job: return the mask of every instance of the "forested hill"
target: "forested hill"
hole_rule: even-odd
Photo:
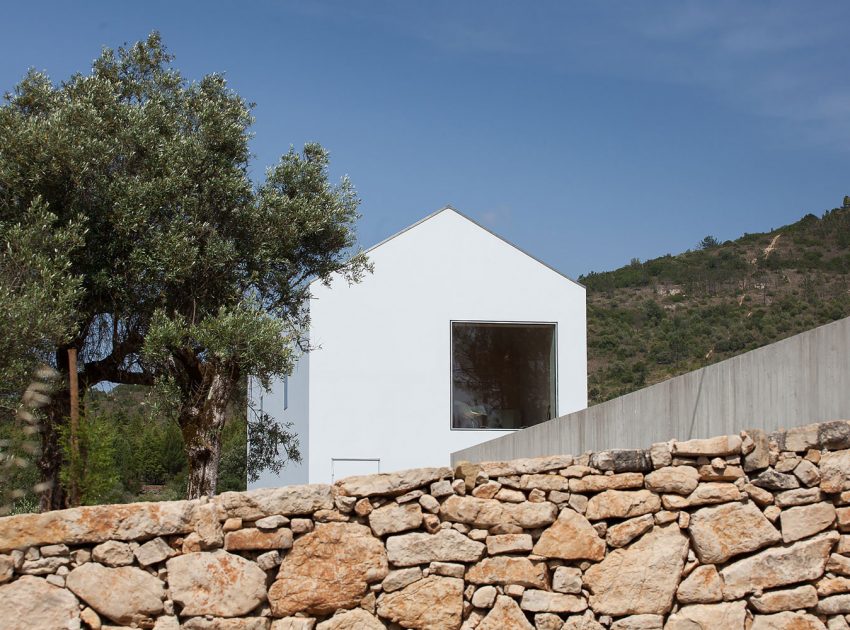
[[[747,234],[734,241],[719,242],[708,236],[692,250],[641,262],[637,259],[617,270],[600,273],[592,272],[578,279],[587,287],[588,311],[588,335],[589,403],[594,404],[850,315],[850,197],[845,197],[842,207],[824,212],[820,217],[809,213],[797,222],[765,233]]]

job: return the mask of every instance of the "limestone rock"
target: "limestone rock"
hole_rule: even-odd
[[[395,566],[403,567],[429,563],[434,561],[445,562],[475,562],[484,554],[485,545],[469,538],[453,529],[441,529],[435,535],[418,532],[393,536],[389,537],[386,542],[387,555],[390,562]]]
[[[168,545],[160,536],[147,542],[135,549],[134,554],[140,565],[147,566],[161,562],[178,553]]]
[[[498,593],[495,587],[490,585],[486,585],[476,589],[471,599],[472,605],[478,608],[491,608],[495,601]]]
[[[793,427],[779,434],[782,438],[778,441],[783,451],[787,451],[802,452],[814,447],[818,446],[818,424],[809,424],[803,426]]]
[[[110,568],[91,562],[79,566],[70,572],[66,579],[66,587],[101,615],[106,617],[119,624],[128,625],[149,619],[163,613],[164,584],[154,576],[138,568],[129,566]]]
[[[772,469],[768,469],[759,474],[751,483],[758,487],[773,491],[794,489],[799,487],[799,481],[794,475],[785,473],[778,472]]]
[[[665,630],[712,630],[722,628],[726,630],[744,630],[747,617],[746,602],[740,601],[730,603],[708,604],[699,604],[682,607],[677,613],[670,616],[665,626]]]
[[[720,572],[724,585],[724,596],[728,599],[738,599],[749,593],[772,588],[816,579],[822,575],[832,546],[839,538],[839,533],[833,531],[820,534],[810,539],[798,542],[786,547],[775,547],[764,550],[755,555],[739,560],[723,568]]]
[[[592,497],[588,503],[585,515],[589,520],[598,520],[610,518],[630,518],[659,511],[661,507],[661,502],[658,496],[647,490],[629,491],[607,490]]]
[[[502,487],[496,494],[494,498],[499,501],[513,503],[521,503],[527,501],[525,494],[521,491]]]
[[[755,615],[750,630],[826,630],[826,627],[818,618],[808,614],[791,612],[783,612],[778,614],[768,615]]]
[[[581,616],[570,616],[563,625],[561,630],[605,630],[604,626],[594,620],[592,616],[585,615]]]
[[[93,630],[100,630],[102,627],[102,622],[98,614],[90,607],[86,607],[80,611],[80,620],[90,628]],[[179,630],[179,624],[176,629]]]
[[[748,429],[747,436],[753,441],[753,449],[743,457],[743,467],[746,472],[750,472],[763,469],[768,467],[770,463],[770,459],[769,440],[767,435],[763,430],[757,429]]]
[[[714,565],[702,565],[697,567],[681,582],[676,592],[677,601],[681,604],[702,604],[718,602],[723,599],[723,585],[719,575]]]
[[[464,578],[465,566],[459,563],[441,562],[435,562],[431,562],[428,568],[431,575],[439,575],[449,577]]]
[[[750,598],[750,603],[757,612],[764,614],[775,613],[785,611],[792,611],[810,608],[818,604],[818,593],[813,585],[804,585],[792,589],[772,591]]]
[[[219,519],[219,512],[215,503],[207,502],[199,505],[196,510],[195,515],[196,521],[195,528],[195,532],[198,537],[201,548],[205,550],[209,549],[220,548],[224,542],[224,534],[221,522]]]
[[[279,565],[281,561],[281,556],[279,550],[271,550],[256,557],[255,561],[264,571],[268,571]]]
[[[182,625],[178,624],[176,618],[172,617],[176,625],[173,626],[174,630],[180,629],[185,630],[269,630],[270,622],[269,618],[259,617],[226,618],[214,617],[194,617],[185,620]],[[155,626],[154,630],[159,628]]]
[[[372,511],[369,516],[369,524],[375,536],[382,536],[418,528],[422,522],[422,511],[420,503],[408,503],[401,505],[392,503]]]
[[[551,613],[538,613],[534,615],[534,626],[535,630],[562,630],[564,622],[558,615]]]
[[[821,477],[820,488],[823,492],[836,493],[846,490],[850,490],[850,450],[841,450],[839,451],[829,452],[823,453],[819,464]],[[2,530],[0,530],[0,539],[2,539]]]
[[[806,538],[831,526],[835,520],[836,514],[835,507],[830,503],[823,502],[814,504],[789,508],[780,514],[780,520],[783,540],[787,543]]]
[[[838,616],[830,617],[827,622],[827,630],[850,630],[850,626],[847,622],[844,616]]]
[[[815,503],[823,500],[823,494],[819,488],[799,488],[776,493],[775,498],[776,505],[782,508]]]
[[[194,530],[194,513],[199,501],[175,501],[158,503],[154,502],[115,505],[88,506],[35,514],[24,514],[0,518],[0,552],[42,545],[63,543],[70,545],[101,543],[109,540],[126,541],[150,538],[161,535],[184,534]]]
[[[47,545],[40,548],[40,553],[42,557],[63,556],[69,556],[69,549],[67,545],[63,544],[56,544],[54,545]]]
[[[648,489],[658,493],[671,494],[687,495],[694,491],[697,487],[699,482],[699,475],[698,470],[690,466],[668,466],[654,471],[646,476],[645,483]]]
[[[850,558],[834,553],[832,553],[826,565],[826,571],[843,576],[850,576]]]
[[[69,559],[62,557],[50,557],[46,558],[41,558],[33,560],[25,560],[19,572],[28,575],[47,575],[55,573],[61,567],[69,564]]]
[[[527,529],[542,527],[553,523],[557,516],[557,507],[552,503],[547,502],[535,503],[530,502],[516,503],[506,503],[493,499],[480,499],[475,497],[454,495],[448,498],[443,504],[440,510],[441,519],[445,521],[465,523],[478,527],[487,528],[499,525],[514,525]]]
[[[170,599],[182,605],[182,614],[188,616],[210,615],[224,617],[234,617],[247,614],[266,599],[266,574],[258,565],[246,559],[222,550],[211,552],[195,552],[174,557],[165,562],[168,573]]]
[[[571,594],[577,594],[581,592],[582,584],[582,576],[579,568],[560,566],[555,569],[552,579],[552,589],[557,592]]]
[[[295,485],[278,488],[265,488],[241,492],[225,492],[216,496],[213,500],[223,517],[234,518],[255,521],[267,516],[278,515],[308,515],[320,510],[330,510],[334,507],[331,486],[324,484],[311,484],[309,485]]]
[[[314,618],[300,617],[288,617],[280,619],[276,619],[272,621],[271,630],[315,630],[316,621]]]
[[[520,609],[532,612],[575,613],[581,612],[587,609],[587,601],[581,596],[557,593],[542,590],[528,589],[523,594],[520,605]]]
[[[519,605],[512,598],[502,595],[497,598],[495,605],[477,627],[477,630],[534,630],[534,628],[527,620]]]
[[[850,448],[850,421],[846,420],[834,420],[836,421],[823,422],[816,425],[818,430],[818,443],[816,447],[829,451],[833,451]]]
[[[810,461],[804,459],[796,466],[793,472],[796,477],[807,487],[817,486],[820,482],[820,473],[818,467]]]
[[[702,456],[711,457],[733,455],[737,455],[741,453],[742,440],[739,436],[734,435],[702,439],[695,439],[682,442],[674,440],[671,445],[671,451],[674,456]]]
[[[290,523],[290,519],[282,515],[276,514],[271,516],[265,517],[257,520],[254,524],[255,527],[262,530],[274,530],[284,526]]]
[[[279,529],[271,531],[264,531],[257,528],[246,528],[226,533],[224,539],[224,546],[227,551],[246,550],[271,550],[290,549],[293,544],[293,532],[289,529]]]
[[[485,540],[488,555],[496,555],[506,553],[526,553],[531,551],[533,546],[532,538],[530,534],[504,534],[500,535],[487,536]]]
[[[492,477],[516,475],[540,473],[565,468],[571,465],[573,461],[572,457],[568,455],[560,455],[535,458],[520,459],[504,462],[483,462],[478,465],[481,471]]]
[[[430,484],[429,490],[429,494],[434,497],[439,499],[454,494],[454,490],[451,481],[447,479],[441,479]]]
[[[431,576],[392,593],[384,593],[378,598],[377,607],[378,615],[404,627],[416,630],[459,630],[462,620],[464,583],[461,579]]]
[[[569,480],[569,488],[571,492],[587,494],[599,492],[610,489],[622,490],[627,489],[638,489],[643,487],[644,483],[644,475],[641,473],[622,473],[613,475],[590,475],[580,478],[574,478]]]
[[[839,577],[824,577],[817,582],[816,586],[819,596],[823,597],[836,594],[850,592],[850,578],[838,576]],[[829,562],[827,565],[827,570],[829,570]]]
[[[133,551],[130,548],[129,544],[117,541],[108,541],[96,546],[92,550],[92,559],[96,562],[111,567],[124,566],[132,564],[134,559]]]
[[[494,497],[502,487],[502,484],[491,480],[475,487],[471,494],[475,497],[489,499]]]
[[[611,547],[617,548],[625,546],[641,535],[652,529],[655,520],[652,514],[647,514],[623,522],[608,528],[606,534],[606,540]]]
[[[450,468],[420,468],[388,473],[382,473],[350,477],[336,481],[335,486],[341,495],[356,497],[365,497],[386,495],[397,496],[453,475]]]
[[[14,574],[15,563],[13,559],[10,555],[0,555],[0,584],[10,581],[13,578]]]
[[[382,588],[384,592],[391,592],[402,588],[424,577],[422,571],[419,567],[413,567],[389,572],[382,582]]]
[[[850,594],[842,594],[840,595],[833,595],[820,600],[817,604],[817,612],[824,615],[845,614],[850,613]]]
[[[703,508],[690,515],[689,530],[695,552],[703,564],[724,563],[731,557],[744,553],[748,553],[777,542],[781,539],[781,535],[759,509],[752,503],[729,503],[716,506]]]
[[[678,526],[672,525],[665,527],[657,527],[627,548],[614,550],[601,562],[590,567],[584,574],[584,583],[591,593],[590,606],[596,613],[617,616],[640,614],[666,614],[671,609],[674,595],[683,568],[689,542],[680,532]]]
[[[559,475],[549,474],[527,474],[521,476],[519,486],[523,490],[538,489],[548,491],[565,491],[569,490],[570,484],[569,480]],[[491,496],[495,496],[498,489]]]
[[[605,471],[612,471],[616,473],[635,472],[647,472],[651,471],[653,467],[649,450],[627,449],[615,449],[613,450],[601,451],[593,453],[590,458],[590,465],[595,468]]]
[[[6,630],[80,630],[79,604],[77,599],[70,591],[50,585],[45,579],[31,576],[22,576],[16,581],[0,586],[0,618]]]
[[[663,503],[666,510],[678,510],[707,505],[711,505],[741,500],[743,497],[739,489],[733,483],[713,482],[701,483],[691,494],[686,497],[675,495],[663,495]]]
[[[301,612],[312,614],[325,615],[342,608],[356,607],[371,583],[383,580],[388,574],[387,554],[381,541],[373,537],[368,527],[353,523],[329,523],[318,525],[314,531],[296,540],[291,551],[284,558],[276,580],[269,590],[269,599],[274,616],[286,616]]]
[[[749,483],[746,483],[743,488],[743,491],[747,493],[748,497],[761,507],[765,507],[774,503],[774,495],[770,492],[761,488],[756,487]],[[796,492],[792,490],[791,492]]]
[[[616,621],[611,625],[610,630],[662,630],[664,623],[664,618],[660,615],[641,614],[643,615],[635,615],[623,618]]]
[[[582,559],[598,561],[604,557],[606,547],[604,542],[590,523],[584,516],[569,508],[561,509],[557,520],[543,532],[533,549],[534,554],[551,558],[558,558],[568,560],[577,560]]]
[[[358,608],[335,615],[329,619],[318,624],[315,630],[385,630],[385,626],[373,615],[361,608]]]
[[[544,562],[535,563],[525,557],[495,556],[497,557],[487,558],[469,568],[466,574],[466,580],[472,584],[517,585],[532,588],[546,589],[548,580],[547,568]]]

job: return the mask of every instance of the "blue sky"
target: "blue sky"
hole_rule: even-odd
[[[190,78],[221,71],[238,92],[255,104],[255,179],[291,145],[318,140],[331,151],[334,177],[349,174],[362,198],[359,238],[366,247],[449,203],[571,276],[691,248],[707,233],[724,239],[779,226],[835,206],[850,189],[850,45],[847,38],[850,2],[532,2],[112,2],[9,3],[0,30],[0,90],[9,91],[29,66],[46,71],[57,81],[87,68],[102,47],[136,41],[157,28],[180,68]]]

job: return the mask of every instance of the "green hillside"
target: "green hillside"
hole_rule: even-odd
[[[588,289],[588,367],[590,404],[595,404],[850,315],[850,197],[845,197],[842,207],[824,212],[820,217],[810,213],[797,222],[765,233],[747,234],[734,241],[720,243],[708,236],[693,251],[642,261],[636,260],[617,270],[600,273],[593,272],[578,278]]]

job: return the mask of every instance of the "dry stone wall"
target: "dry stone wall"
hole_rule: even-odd
[[[163,630],[402,630],[694,630],[846,630],[850,613],[850,421],[834,421],[771,434],[755,431],[717,438],[655,444],[646,449],[472,464],[349,478],[336,483],[223,494],[211,500],[90,507],[0,519],[0,627],[11,630],[136,627]]]

